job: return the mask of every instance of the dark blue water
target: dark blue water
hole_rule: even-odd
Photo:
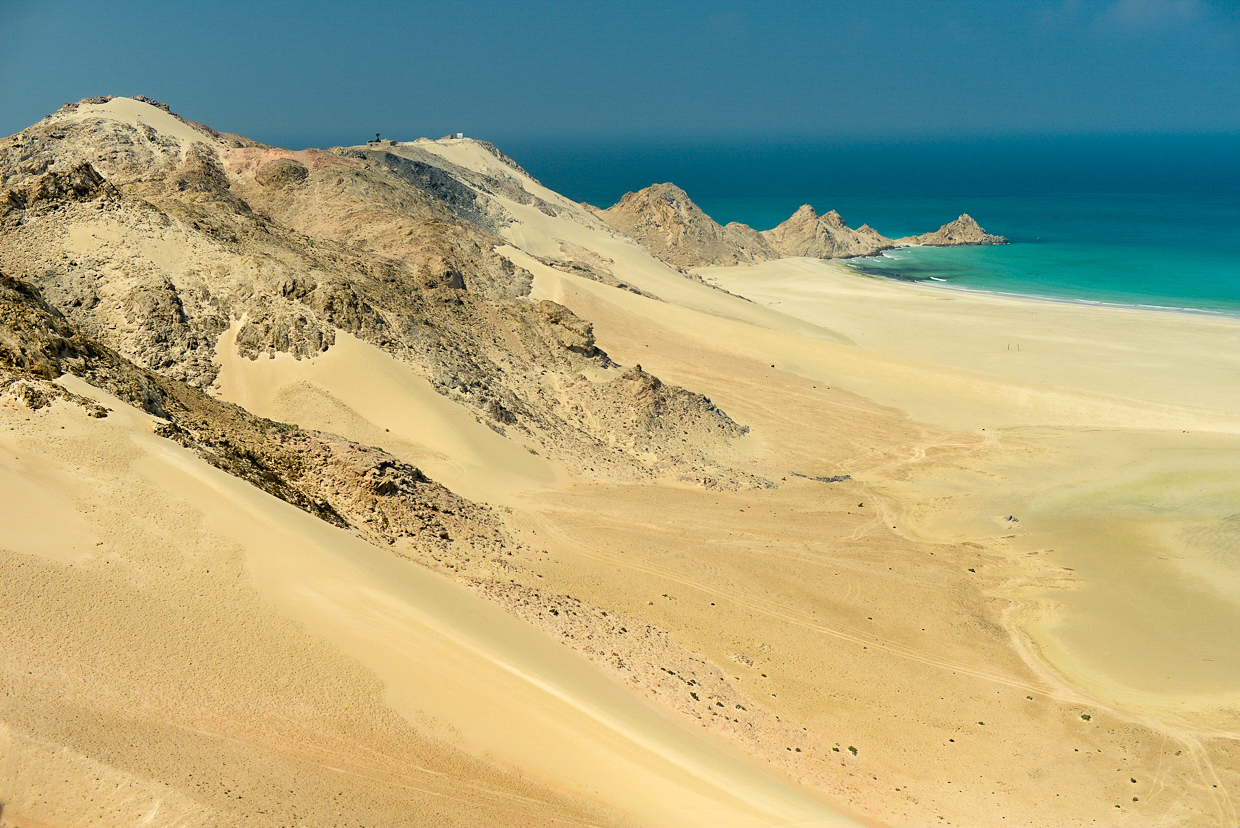
[[[989,231],[1009,237],[1013,244],[1000,247],[901,250],[850,264],[873,274],[920,280],[933,279],[968,288],[1073,299],[1190,308],[1240,314],[1240,135],[978,139],[974,141],[835,144],[818,142],[723,144],[509,144],[504,148],[543,183],[575,199],[608,206],[629,191],[662,181],[676,182],[717,222],[740,221],[765,230],[786,219],[800,204],[809,203],[821,212],[836,208],[853,228],[865,222],[890,238],[931,231],[967,211]]]

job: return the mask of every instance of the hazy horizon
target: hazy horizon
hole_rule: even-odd
[[[435,137],[459,131],[497,141],[600,138],[727,140],[835,140],[1240,132],[1240,7],[1216,0],[1033,0],[1000,4],[958,0],[928,6],[901,0],[784,3],[776,9],[752,2],[586,5],[546,0],[518,6],[498,2],[343,5],[329,2],[198,5],[131,0],[103,5],[74,2],[0,4],[1,134],[17,132],[69,101],[97,95],[148,95],[186,117],[273,144],[319,146],[362,141],[378,132],[395,138]]]

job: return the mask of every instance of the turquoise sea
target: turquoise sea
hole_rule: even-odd
[[[820,213],[836,208],[852,228],[865,222],[890,238],[930,231],[967,211],[988,231],[1008,237],[1012,243],[1002,247],[905,249],[849,263],[862,271],[891,278],[938,281],[948,286],[1077,300],[1191,309],[1240,315],[1240,135],[1110,136],[834,143],[817,141],[720,141],[704,144],[680,141],[510,142],[504,148],[545,184],[575,199],[608,207],[628,191],[672,180],[718,222],[740,221],[765,230],[784,220],[802,203],[811,203]]]

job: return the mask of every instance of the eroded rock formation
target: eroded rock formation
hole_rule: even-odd
[[[917,236],[901,238],[896,243],[902,245],[945,246],[988,245],[1005,244],[1009,242],[1005,237],[987,233],[969,214],[962,214],[959,218],[941,227],[936,231]]]
[[[607,223],[637,240],[658,257],[671,264],[682,267],[709,265],[730,265],[765,261],[779,257],[779,253],[761,236],[745,225],[737,223],[721,226],[697,206],[683,190],[673,184],[665,183],[653,185],[638,192],[626,194],[618,203],[605,210],[593,209]]]
[[[878,252],[893,247],[897,244],[866,225],[854,230],[847,227],[839,213],[833,210],[822,216],[818,215],[812,206],[806,204],[799,208],[790,218],[773,229],[763,232],[762,236],[783,256],[831,259],[873,255]]]
[[[585,206],[613,227],[631,237],[661,259],[680,268],[750,264],[786,257],[833,259],[868,256],[899,246],[940,246],[1004,244],[1007,239],[987,233],[966,214],[935,232],[893,240],[864,224],[856,229],[849,228],[835,209],[820,216],[810,204],[802,205],[790,218],[771,230],[759,231],[736,221],[721,227],[675,185],[664,182],[627,195],[607,210]]]

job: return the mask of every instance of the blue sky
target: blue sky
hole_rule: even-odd
[[[726,140],[754,136],[850,140],[1016,135],[1240,132],[1240,1],[1221,0],[1011,0],[1007,2],[866,0],[831,2],[421,2],[75,2],[0,0],[0,134],[16,132],[68,101],[99,94],[147,94],[188,118],[288,147],[357,142],[378,132],[400,139],[459,131],[496,140],[655,136]]]

